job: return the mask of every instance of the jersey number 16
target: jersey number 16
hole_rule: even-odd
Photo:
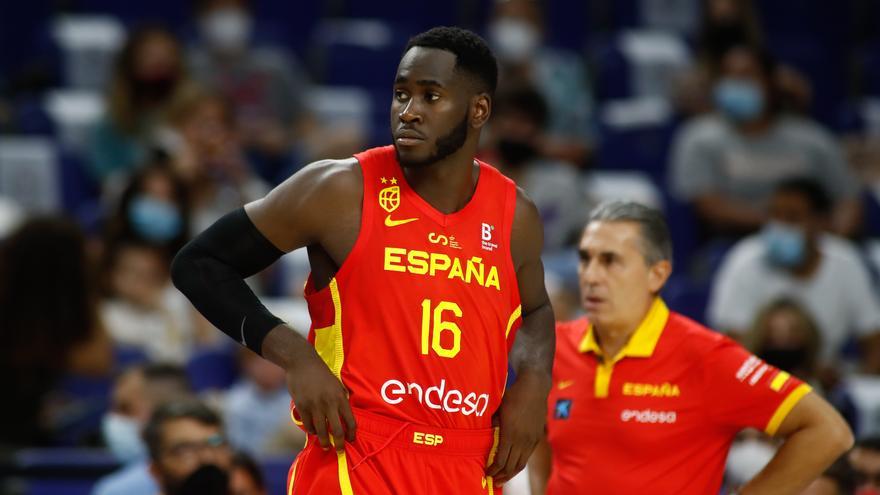
[[[457,303],[446,301],[441,301],[432,309],[432,303],[430,299],[424,299],[422,303],[421,344],[421,355],[429,355],[429,346],[438,356],[446,358],[453,358],[460,352],[461,336],[461,330],[457,323],[443,320],[444,312],[451,312],[455,317],[462,318],[462,311]],[[452,346],[444,347],[441,339],[444,332],[450,332],[452,336]]]

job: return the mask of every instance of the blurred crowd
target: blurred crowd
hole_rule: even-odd
[[[125,469],[97,485],[94,494],[175,492],[196,471],[195,482],[241,478],[256,485],[233,493],[260,493],[261,469],[247,456],[294,455],[304,441],[290,421],[283,371],[222,337],[170,284],[168,263],[180,247],[225,213],[259,197],[312,160],[344,157],[367,147],[387,144],[392,75],[407,37],[439,22],[469,26],[484,35],[500,60],[501,80],[480,155],[518,183],[536,203],[544,223],[547,278],[557,320],[579,316],[575,244],[591,208],[605,199],[632,199],[666,211],[675,241],[675,274],[662,294],[671,308],[736,338],[763,359],[809,382],[842,412],[862,442],[811,488],[810,494],[880,493],[880,180],[880,60],[874,52],[880,9],[873,1],[645,0],[426,2],[359,2],[340,0],[310,6],[266,0],[207,0],[155,2],[155,12],[98,0],[68,0],[30,6],[0,20],[0,40],[8,49],[0,58],[0,290],[1,382],[13,397],[0,422],[0,447],[6,451],[37,447],[106,447]],[[272,310],[304,332],[309,328],[301,293],[309,265],[304,253],[295,252],[249,282]],[[772,441],[746,434],[730,451],[728,483],[732,488],[759,470],[774,451]],[[180,440],[147,435],[156,421],[181,424]],[[203,457],[222,467],[222,473],[197,471]]]

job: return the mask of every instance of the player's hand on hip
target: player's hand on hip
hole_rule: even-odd
[[[502,484],[510,480],[525,467],[535,447],[544,434],[546,415],[546,401],[548,389],[544,379],[523,375],[506,391],[496,418],[500,429],[499,441],[493,461],[486,472],[498,484]]]
[[[322,448],[327,449],[332,445],[339,451],[344,450],[344,441],[355,441],[356,424],[349,400],[347,390],[315,352],[300,357],[295,364],[286,370],[287,384],[297,410],[306,431],[317,436]]]

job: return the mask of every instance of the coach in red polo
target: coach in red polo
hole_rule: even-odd
[[[658,294],[671,273],[671,242],[665,220],[660,212],[635,203],[613,202],[594,209],[579,245],[581,299],[587,318],[557,325],[557,350],[548,409],[547,437],[529,463],[533,494],[662,495],[717,494],[721,485],[726,457],[736,433],[749,426],[785,440],[770,464],[739,491],[742,495],[765,494],[797,494],[852,445],[852,433],[836,411],[801,381],[761,361],[730,339],[668,309]]]

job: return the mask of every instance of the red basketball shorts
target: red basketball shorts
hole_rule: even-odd
[[[315,436],[309,435],[306,445],[290,468],[287,495],[375,495],[416,493],[423,494],[500,495],[503,491],[483,474],[497,443],[497,435],[493,429],[475,430],[445,429],[403,422],[356,409],[357,435],[355,443],[346,443],[344,453],[338,453],[333,449],[324,452]]]

